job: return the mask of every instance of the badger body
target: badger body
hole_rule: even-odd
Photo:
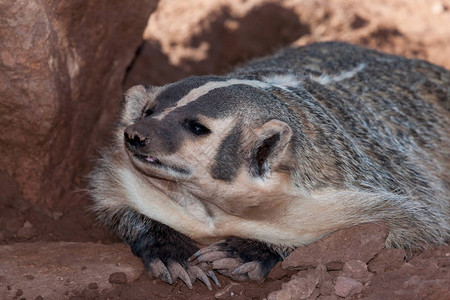
[[[253,279],[262,280],[277,261],[282,260],[296,247],[308,244],[338,229],[365,222],[383,220],[390,228],[386,246],[418,249],[450,240],[450,149],[449,145],[450,71],[427,62],[390,55],[344,43],[328,42],[284,50],[273,56],[255,60],[225,76],[208,76],[192,77],[161,87],[136,86],[127,91],[113,146],[105,151],[91,177],[91,193],[95,201],[94,209],[99,220],[130,246],[143,261],[150,273],[170,283],[180,277],[190,287],[193,280],[200,279],[210,287],[207,276],[216,280],[204,263],[211,263],[214,269],[237,280]],[[197,252],[199,244],[210,245]]]

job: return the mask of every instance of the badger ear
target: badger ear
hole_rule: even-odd
[[[142,84],[131,87],[127,90],[124,95],[123,107],[121,115],[121,121],[123,125],[128,126],[140,117],[141,117],[143,109],[149,101],[153,101],[155,92],[158,87],[148,86]]]
[[[252,142],[253,144],[250,151],[250,172],[253,177],[267,177],[275,165],[283,158],[286,149],[292,137],[292,129],[288,124],[280,120],[272,119],[264,124],[263,126],[255,130],[253,130],[254,138]]]

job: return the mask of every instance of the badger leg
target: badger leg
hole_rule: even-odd
[[[266,243],[253,240],[232,237],[209,246],[198,251],[192,256],[189,259],[193,265],[203,265],[205,262],[210,264],[216,270],[220,273],[235,280],[240,281],[252,280],[259,281],[264,281],[270,271],[277,262],[285,258],[293,249],[281,248]]]
[[[172,285],[179,277],[192,290],[192,282],[198,279],[205,283],[208,289],[212,289],[208,276],[217,284],[219,284],[213,270],[204,270],[198,266],[189,264],[188,258],[195,253],[198,249],[190,238],[182,234],[163,224],[153,220],[129,208],[122,208],[116,212],[105,211],[98,213],[99,219],[123,241],[127,243],[131,248],[134,254],[142,259],[145,267],[149,274],[166,282]]]

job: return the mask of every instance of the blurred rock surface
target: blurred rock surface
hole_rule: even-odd
[[[142,34],[150,14],[156,6],[158,0],[106,1],[40,1],[36,0],[24,1],[5,0],[0,2],[0,105],[0,169],[4,171],[18,183],[25,198],[44,207],[64,207],[78,204],[79,196],[73,193],[75,187],[81,188],[81,178],[91,165],[89,157],[94,155],[96,148],[107,139],[112,119],[117,111],[122,92],[121,85],[126,69],[142,39]]]
[[[356,0],[314,0],[310,1],[294,0],[219,0],[215,1],[203,0],[177,1],[161,0],[155,13],[151,16],[144,35],[145,41],[125,81],[125,87],[144,82],[155,85],[159,85],[178,80],[188,75],[215,74],[223,74],[230,70],[232,66],[254,57],[269,54],[294,41],[296,46],[314,42],[330,40],[342,40],[388,52],[427,60],[450,68],[450,34],[447,29],[450,24],[449,0],[431,3],[427,0],[410,1],[406,0],[379,0],[363,2]],[[161,60],[165,65],[158,64]]]

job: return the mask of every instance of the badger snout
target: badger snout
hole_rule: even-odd
[[[144,148],[148,143],[149,142],[149,138],[148,137],[137,130],[133,126],[129,126],[124,132],[124,140],[127,146],[132,150],[136,150]]]
[[[183,141],[183,137],[180,132],[176,127],[178,124],[168,123],[161,124],[160,120],[150,119],[145,120],[139,121],[126,127],[124,131],[124,144],[127,150],[135,154],[147,155],[160,157],[174,154],[181,146]]]

